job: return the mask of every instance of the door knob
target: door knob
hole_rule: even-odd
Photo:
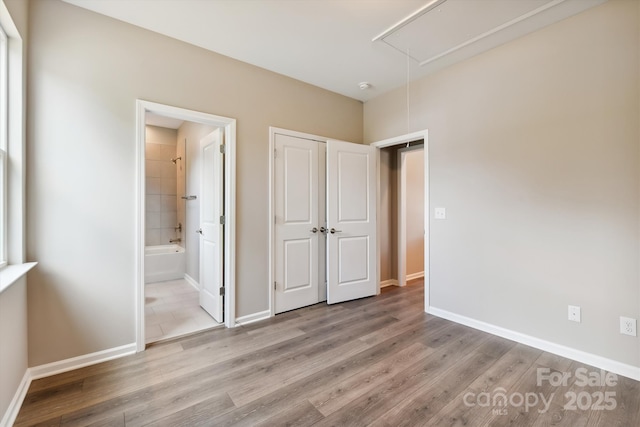
[[[317,233],[318,229],[315,227],[310,230],[312,233]]]
[[[328,231],[325,227],[321,226],[323,227],[320,227],[319,231],[322,233],[326,233]]]
[[[201,228],[197,230],[196,229],[196,233],[198,233],[202,235],[203,233]]]
[[[336,230],[336,229],[332,227],[329,231],[332,235],[333,234],[342,232],[342,230]]]

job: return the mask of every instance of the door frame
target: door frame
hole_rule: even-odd
[[[400,146],[414,141],[423,140],[424,146],[424,226],[425,231],[424,248],[424,311],[430,313],[430,287],[429,276],[430,258],[429,254],[430,238],[430,226],[429,221],[430,217],[429,186],[429,154],[428,129],[411,133],[374,142],[369,144],[377,148],[377,170],[378,212],[381,212],[381,201],[380,192],[381,188],[380,171],[380,150],[387,147]],[[381,252],[380,243],[380,239],[378,239],[377,250],[377,256],[379,261]],[[381,224],[378,220],[378,235],[381,235]],[[380,278],[380,262],[378,262],[378,278]],[[400,253],[400,246],[397,251]],[[400,271],[401,266],[397,265]]]
[[[398,186],[397,209],[397,254],[398,276],[398,286],[406,286],[407,278],[407,269],[406,267],[407,255],[406,251],[407,241],[407,170],[405,164],[405,160],[407,153],[414,151],[423,150],[423,144],[397,149],[398,156],[397,158],[398,170]]]
[[[224,308],[225,312],[224,321],[225,326],[229,328],[236,326],[235,307],[235,236],[236,150],[236,123],[235,119],[137,99],[136,104],[136,208],[135,237],[136,259],[135,269],[136,279],[136,348],[138,353],[145,350],[145,291],[144,287],[145,210],[145,131],[146,113],[152,113],[187,121],[219,127],[224,129],[226,149],[224,159],[225,164],[224,181],[224,213],[226,220],[224,226],[224,277],[225,297]]]
[[[275,276],[275,181],[275,158],[274,154],[275,146],[275,134],[281,134],[304,139],[312,140],[326,144],[328,138],[316,135],[274,127],[269,127],[269,205],[268,210],[269,214],[268,227],[269,244],[268,257],[268,263],[269,267],[268,274],[268,283],[269,305],[268,314],[252,320],[252,321],[263,320],[261,319],[275,316],[275,294],[274,290]],[[319,286],[324,286],[324,284],[319,284]]]

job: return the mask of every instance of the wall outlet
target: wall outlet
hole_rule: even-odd
[[[620,333],[623,334],[633,336],[637,336],[636,327],[636,319],[621,316],[620,319]]]
[[[568,308],[568,320],[577,322],[581,322],[581,309],[579,306],[575,306],[569,305]]]
[[[436,207],[434,211],[434,215],[435,219],[446,219],[446,209],[442,207]]]

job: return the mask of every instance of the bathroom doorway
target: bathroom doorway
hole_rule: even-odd
[[[233,326],[235,320],[233,238],[235,234],[234,220],[235,120],[138,100],[138,206],[139,210],[137,239],[138,255],[138,312],[137,345],[138,351],[144,350],[146,344],[222,325]],[[216,157],[203,150],[203,143],[216,136]],[[215,200],[217,227],[204,218],[212,216],[207,207],[212,205]],[[214,184],[210,183],[212,175],[218,177]],[[214,239],[209,235],[211,230],[216,230]],[[213,164],[210,160],[214,157],[220,164]],[[212,303],[213,285],[216,291]],[[215,256],[219,261],[207,259]]]

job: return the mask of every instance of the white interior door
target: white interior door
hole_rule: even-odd
[[[354,144],[330,139],[327,143],[327,271],[327,300],[329,304],[375,295],[378,293],[376,251],[376,171],[375,148],[367,145]]]
[[[223,155],[220,150],[223,143],[223,136],[221,131],[218,129],[201,139],[201,151],[202,169],[201,173],[200,218],[201,223],[200,234],[200,284],[201,288],[199,301],[202,308],[206,311],[219,323],[224,322],[223,315],[223,227],[221,219],[223,212]]]
[[[321,271],[319,267],[320,251],[320,241],[325,238],[320,231],[321,226],[319,208],[319,152],[321,144],[317,141],[280,134],[275,134],[274,184],[275,228],[274,236],[275,244],[275,293],[274,298],[275,314],[317,303],[320,295],[319,285]]]
[[[326,230],[326,147],[326,143],[319,143],[318,176],[318,219],[321,230]],[[318,237],[319,243],[318,270],[318,293],[319,295],[318,302],[327,301],[327,286],[326,263],[326,248],[327,240],[326,235],[323,231]]]

